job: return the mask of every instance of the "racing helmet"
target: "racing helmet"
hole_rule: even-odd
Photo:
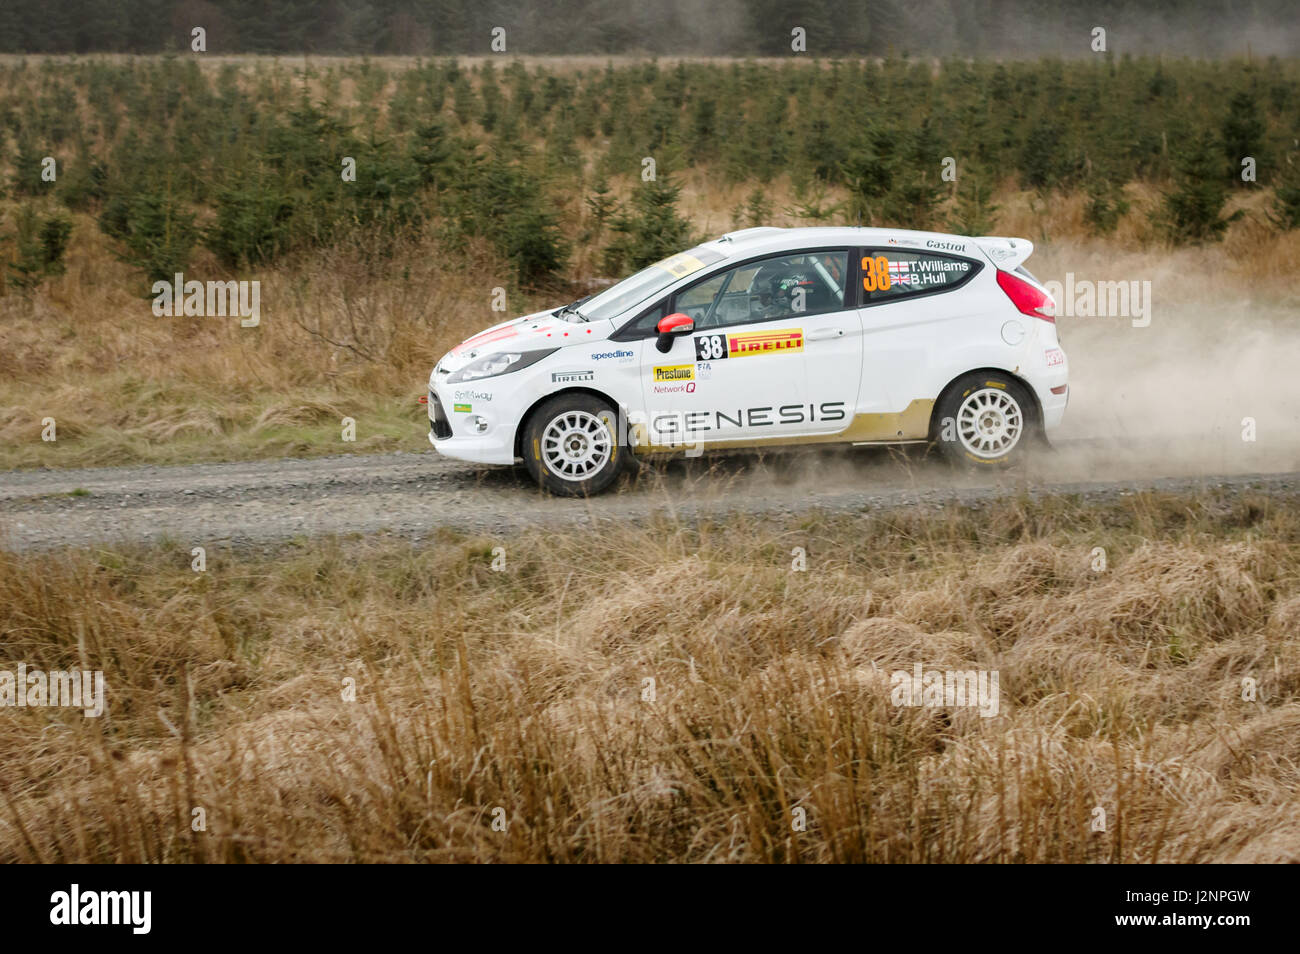
[[[796,289],[803,287],[806,294],[815,286],[812,279],[803,266],[787,262],[775,262],[766,266],[756,275],[752,285],[751,297],[756,297],[762,308],[784,311],[792,310],[792,299]]]

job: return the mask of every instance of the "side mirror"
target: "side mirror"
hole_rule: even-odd
[[[679,312],[667,315],[659,320],[657,324],[658,336],[656,346],[661,353],[667,353],[671,348],[674,337],[692,334],[694,330],[694,320],[688,315]]]

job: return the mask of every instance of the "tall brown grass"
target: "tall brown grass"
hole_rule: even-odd
[[[8,666],[105,669],[110,711],[99,721],[60,709],[0,709],[0,858],[12,861],[634,861],[1121,862],[1300,861],[1300,515],[1295,497],[1141,494],[1102,505],[1062,498],[856,516],[809,515],[782,524],[665,522],[498,539],[443,535],[425,545],[370,539],[304,541],[278,550],[210,553],[207,573],[190,571],[188,544],[126,551],[66,551],[22,558],[0,554],[0,626]],[[890,702],[889,674],[913,667],[999,670],[1002,694],[997,718],[958,708],[899,709]],[[807,550],[807,572],[792,570],[792,548]],[[492,547],[505,546],[505,571],[492,571]],[[1107,549],[1107,569],[1093,568],[1097,546]],[[1244,678],[1257,683],[1255,701],[1243,700]]]

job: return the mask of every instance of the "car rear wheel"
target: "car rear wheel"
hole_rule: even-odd
[[[545,402],[530,416],[524,433],[523,457],[530,473],[544,489],[559,496],[588,496],[602,492],[616,479],[626,455],[619,446],[617,413],[605,403],[592,395],[577,393],[557,396]]]
[[[980,372],[965,376],[948,389],[940,400],[936,417],[937,441],[950,460],[974,466],[994,467],[1008,465],[1025,454],[1036,426],[1035,405],[1023,385],[1008,375],[996,372]]]

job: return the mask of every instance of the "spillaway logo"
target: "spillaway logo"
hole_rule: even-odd
[[[69,891],[56,891],[51,896],[50,923],[56,925],[131,925],[134,934],[149,934],[151,927],[151,891],[81,891],[78,884],[73,883]]]

